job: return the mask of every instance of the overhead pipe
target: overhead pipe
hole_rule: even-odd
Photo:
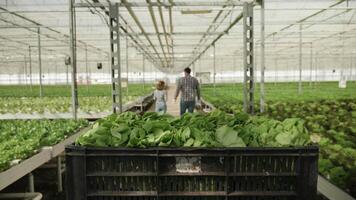
[[[144,35],[147,40],[153,49],[156,54],[157,54],[160,61],[161,61],[162,66],[163,68],[164,64],[162,58],[158,55],[158,51],[157,50],[154,46],[152,42],[146,33],[142,25],[133,11],[131,7],[127,4],[127,0],[122,0],[122,1],[124,4],[129,13],[134,20],[136,24]]]
[[[339,0],[339,1],[326,8],[322,9],[317,12],[310,15],[300,20],[298,20],[298,21],[283,28],[277,32],[272,33],[266,36],[265,39],[267,39],[285,30],[290,28],[291,27],[295,25],[297,25],[309,19],[326,11],[329,9],[334,7],[346,1],[344,0]],[[258,40],[257,42],[259,42]]]
[[[209,26],[207,30],[200,40],[199,41],[197,46],[193,49],[193,53],[198,49],[200,45],[203,41],[207,35],[206,33],[209,33],[211,29],[216,22],[223,12],[225,10],[220,10],[213,20],[211,24]],[[223,8],[225,8],[224,6]]]
[[[189,65],[188,63],[188,67],[192,65],[192,63],[193,63],[199,59],[208,49],[214,45],[215,45],[215,44],[223,35],[228,33],[232,27],[238,23],[243,17],[243,13],[239,13],[241,14],[237,16],[234,20],[223,32],[223,33],[216,37],[202,52],[194,59],[193,60]]]
[[[150,45],[145,45],[143,41],[141,41],[141,40],[137,35],[129,33],[129,29],[132,32],[134,32],[133,28],[130,26],[129,25],[127,21],[119,14],[120,16],[120,20],[124,22],[127,26],[126,30],[123,26],[120,26],[121,30],[128,35],[131,39],[136,45],[136,47],[142,50],[146,55],[147,59],[153,61],[151,62],[156,63],[156,61],[149,49],[144,47],[146,47]],[[133,37],[135,36],[136,38]],[[140,44],[141,43],[143,44]]]
[[[0,7],[0,10],[2,10],[8,13],[25,20],[36,25],[38,27],[44,28],[53,32],[61,35],[69,40],[70,35],[64,34],[54,29],[39,23],[33,20],[19,14],[18,13],[7,10],[6,8]],[[104,50],[94,47],[96,46],[88,45],[90,47],[99,51],[105,52]],[[79,43],[86,44],[86,43],[80,40],[78,40]],[[63,40],[63,42],[68,43],[67,40]],[[58,40],[56,37],[56,40],[60,41],[62,40]]]
[[[192,2],[194,1],[186,2],[174,2],[174,6],[183,7],[213,7],[232,6],[242,6],[244,2],[243,2],[239,0],[228,0],[230,1],[222,2],[216,2],[206,1]],[[123,2],[119,3],[119,6],[142,7],[147,7],[148,5],[147,3],[141,2]],[[167,4],[154,2],[153,4],[152,2],[152,6],[156,6],[165,5],[163,6],[167,7],[171,6]],[[78,7],[87,7],[87,3],[76,3],[75,6]],[[93,7],[99,7],[103,5],[104,4],[99,3],[95,3],[94,5],[93,3]],[[252,0],[249,2],[253,3],[256,2]]]
[[[211,27],[213,27],[213,26],[216,21],[214,21],[210,26],[207,31],[206,33],[201,39],[198,44],[193,50],[193,55],[195,54],[196,50],[202,46],[201,43],[202,42],[204,42],[204,38],[206,42],[206,39],[207,41],[206,36],[209,32]],[[219,25],[215,25],[214,30],[215,32],[220,25],[221,25],[228,15],[231,15],[229,14],[233,11],[230,9],[228,13],[227,12],[221,21]],[[221,37],[223,35],[227,33],[227,32],[224,31],[224,32],[217,34]],[[217,21],[218,17],[218,15],[216,18]]]
[[[167,46],[167,50],[168,54],[170,54],[170,50],[169,46],[167,33],[165,25],[165,23],[163,15],[162,6],[159,6],[158,8],[160,16],[162,26],[165,37],[166,44]],[[158,1],[159,4],[160,2],[160,0],[156,0]],[[171,34],[173,34],[172,32]]]
[[[151,18],[154,25],[154,26],[158,40],[160,44],[161,49],[164,56],[166,63],[166,67],[168,64],[168,62],[167,57],[165,53],[163,45],[159,32],[157,23],[155,15],[151,5],[149,4],[153,3],[149,0],[146,0],[147,4],[148,2],[148,7]]]
[[[319,38],[315,40],[311,41],[312,44],[313,43],[314,43],[321,40],[332,38],[332,37],[341,35],[345,34],[349,32],[355,31],[356,29],[355,27],[354,29],[350,29],[352,30],[338,32],[325,37]],[[289,43],[291,44],[295,44],[297,45],[293,45],[286,48],[284,48],[276,52],[281,52],[282,50],[282,52],[288,49],[297,48],[299,46],[299,42],[295,43]],[[303,36],[303,38],[307,38],[305,37]],[[310,42],[308,42],[306,43],[311,43]],[[349,37],[352,38],[354,37]]]
[[[347,9],[347,10],[340,13],[338,13],[327,18],[319,21],[315,21],[303,22],[304,25],[308,25],[307,26],[303,26],[303,30],[304,30],[313,26],[317,24],[319,25],[324,24],[328,24],[324,22],[326,21],[339,16],[343,14],[347,14],[346,13],[351,11],[351,9]],[[282,35],[284,36],[288,36],[293,34],[293,32],[286,34]],[[332,24],[336,24],[338,23],[334,23]]]
[[[152,61],[154,63],[156,63],[155,59],[152,56],[149,50],[145,50],[144,45],[144,44],[141,45],[140,42],[143,43],[139,37],[134,38],[133,35],[134,34],[129,34],[129,30],[130,28],[131,32],[135,32],[134,31],[129,25],[125,19],[119,14],[120,20],[125,24],[127,25],[127,28],[120,26],[120,29],[125,33],[123,34],[127,34],[134,43],[135,45],[136,43],[137,47],[146,53],[148,59]],[[100,6],[99,7],[104,11],[107,16],[109,16],[109,11],[105,8],[103,4],[102,4],[97,0],[92,0],[96,5],[100,4]],[[93,7],[91,3],[90,6],[91,7]]]

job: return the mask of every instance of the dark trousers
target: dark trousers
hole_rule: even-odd
[[[193,113],[195,106],[195,101],[182,101],[181,99],[180,104],[180,115],[183,115],[186,111],[187,110],[189,111],[187,112]]]

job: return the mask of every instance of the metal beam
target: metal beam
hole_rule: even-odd
[[[130,34],[128,35],[133,42],[133,43],[137,45],[136,47],[140,49],[144,52],[146,52],[146,54],[147,58],[151,60],[152,62],[156,64],[156,60],[152,57],[151,53],[147,48],[146,50],[142,44],[144,44],[139,37],[136,37],[136,38],[132,35]],[[127,25],[126,29],[122,26],[120,26],[120,28],[125,35],[125,33],[128,34],[130,29],[131,33],[134,33],[134,31],[129,25],[125,19],[119,14],[119,18],[123,23]],[[104,6],[99,7],[104,11],[106,15],[110,17],[109,12]],[[95,3],[93,4],[98,3],[100,2],[97,0],[91,0]]]
[[[163,15],[162,6],[159,6],[158,8],[160,17],[163,30],[164,36],[165,36],[166,46],[168,54],[170,54],[170,50],[169,46],[168,37],[165,25],[165,23]],[[160,3],[160,0],[158,0],[158,3]],[[171,62],[170,60],[169,63]]]
[[[200,58],[208,49],[220,39],[223,35],[224,34],[221,34],[215,38],[209,45],[207,45],[205,49],[199,53],[200,54],[196,56],[188,65],[188,67],[194,62]],[[236,17],[227,28],[222,32],[227,33],[228,33],[232,27],[234,27],[243,17],[243,13],[242,13]]]
[[[125,37],[126,43],[125,41],[126,47],[126,55],[125,53],[126,59],[125,58],[126,62],[126,74],[127,72],[126,76],[127,80],[126,95],[128,98],[129,94],[129,74],[128,76],[129,72],[129,57],[128,55],[129,51],[128,36]],[[128,30],[127,27],[128,26],[126,23],[126,30]]]
[[[2,10],[12,15],[20,18],[33,24],[37,27],[39,27],[44,28],[50,31],[60,35],[65,38],[69,39],[70,37],[69,35],[65,34],[62,33],[50,27],[46,26],[43,25],[33,20],[19,14],[18,13],[7,10],[6,8],[0,7],[0,10]],[[98,51],[105,52],[103,50],[91,45],[87,45],[90,47],[97,50]],[[86,44],[86,43],[80,40],[78,40],[79,43]],[[62,41],[66,43],[66,40],[64,40]],[[59,40],[57,41],[61,41],[63,40]]]
[[[33,87],[32,78],[32,62],[31,51],[31,47],[30,45],[28,49],[29,51],[29,72],[30,84],[30,88],[31,92],[33,89],[32,85]]]
[[[86,79],[87,93],[89,93],[89,81],[88,70],[89,72],[88,65],[88,54],[87,45],[85,45],[85,67],[86,75]]]
[[[156,6],[173,7],[171,6],[178,7],[214,7],[239,6],[243,6],[243,2],[242,2],[238,0],[229,0],[231,1],[221,2],[202,1],[196,2],[192,1],[188,2],[175,2],[172,4],[167,4],[160,2],[152,2],[151,6]],[[119,5],[120,7],[124,7],[128,6],[133,7],[148,7],[149,5],[148,3],[142,2],[131,2],[129,3],[125,1],[122,1]],[[107,7],[110,5],[107,3],[90,3],[92,4],[84,3],[77,3],[73,6],[78,7]],[[253,1],[249,1],[253,3],[255,2]]]
[[[217,29],[219,25],[221,25],[221,24],[224,20],[221,21],[220,24],[216,25],[217,24],[215,24],[224,11],[222,10],[220,11],[219,11],[217,15],[216,15],[211,23],[205,33],[201,38],[196,46],[193,50],[193,55],[194,53],[194,52],[198,50],[201,46],[201,44],[205,39],[206,41],[206,37],[208,33],[213,32]],[[215,28],[212,32],[211,30],[214,26]],[[232,11],[228,12],[226,16]]]
[[[142,60],[142,77],[143,91],[145,91],[145,58],[143,55]]]
[[[39,75],[39,79],[40,89],[39,94],[41,98],[43,95],[42,77],[42,67],[41,50],[41,42],[40,31],[40,27],[38,27],[37,31],[38,35],[37,33],[38,39],[38,59]]]
[[[214,95],[216,95],[216,47],[214,42],[213,47],[213,81]]]
[[[261,62],[261,73],[260,92],[260,112],[262,113],[264,112],[265,102],[265,92],[264,85],[265,79],[264,81],[265,71],[265,0],[261,0],[261,40],[261,58],[260,56]]]
[[[302,49],[303,48],[302,43],[302,24],[299,24],[299,32],[300,30],[299,37],[299,75],[298,90],[298,94],[301,95],[302,93],[302,58],[303,54]]]
[[[144,35],[145,33],[145,37],[146,39],[149,43],[156,54],[158,54],[158,52],[156,48],[154,46],[152,42],[146,33],[142,25],[135,14],[131,7],[128,5],[127,0],[122,0],[122,2],[123,2],[131,17],[132,17],[136,24],[139,28]],[[158,57],[161,63],[162,67],[164,67],[164,63],[161,57],[159,55]]]
[[[168,62],[166,54],[164,50],[163,44],[160,36],[159,33],[158,27],[155,15],[153,9],[151,5],[152,2],[150,0],[146,0],[147,3],[149,4],[148,9],[154,26],[154,30],[155,29],[158,40],[163,54],[165,59],[165,65],[163,67],[168,65]]]
[[[309,85],[311,88],[312,84],[312,76],[313,62],[313,43],[310,43],[310,76]]]
[[[318,15],[328,10],[329,9],[334,7],[344,2],[346,0],[339,0],[339,1],[326,8],[319,10],[319,11],[307,16],[307,17],[304,18],[300,20],[285,27],[284,27],[278,31],[270,34],[266,36],[266,39],[276,35],[277,34],[284,31],[284,30],[288,29],[293,26],[304,22],[309,19]]]
[[[118,107],[120,114],[123,110],[122,103],[122,98],[121,75],[121,58],[120,37],[119,33],[120,31],[119,12],[119,8],[118,3],[109,6],[110,26],[110,50],[111,72],[112,90],[113,108],[113,112],[116,113]]]
[[[243,59],[244,67],[244,111],[251,114],[254,114],[254,41],[253,18],[253,5],[246,3],[244,4],[243,15],[243,21],[244,53],[244,57]]]
[[[70,46],[71,62],[72,74],[71,72],[72,78],[71,90],[72,96],[72,111],[73,117],[76,121],[77,117],[77,108],[78,104],[77,95],[77,84],[76,77],[77,67],[76,40],[76,22],[75,7],[73,7],[75,0],[69,0],[69,25],[70,25],[69,29],[70,41]]]

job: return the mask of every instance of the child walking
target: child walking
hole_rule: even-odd
[[[156,86],[156,90],[154,92],[154,100],[156,101],[155,106],[155,112],[157,112],[166,113],[167,109],[166,100],[167,102],[168,97],[166,89],[165,82],[163,81],[158,81],[157,85]]]

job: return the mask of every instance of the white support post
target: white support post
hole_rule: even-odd
[[[126,71],[127,75],[126,73],[127,83],[126,92],[127,98],[129,95],[129,48],[128,39],[128,35],[127,33],[125,38],[126,42]],[[126,30],[128,34],[128,24],[126,24]]]
[[[216,51],[215,42],[213,45],[213,91],[215,95],[216,93]]]
[[[143,87],[143,91],[145,91],[145,58],[143,54],[142,61],[142,79]]]
[[[29,192],[33,193],[34,191],[35,193],[34,180],[34,176],[32,172],[31,171],[28,175],[28,178]]]
[[[62,160],[60,155],[58,155],[57,160],[57,182],[58,180],[57,190],[58,192],[62,192],[63,190],[63,186],[62,171]]]
[[[313,62],[313,44],[311,41],[310,46],[311,44],[310,49],[310,79],[309,86],[312,87],[312,76]]]
[[[27,78],[27,73],[28,75],[27,70],[27,58],[25,54],[24,56],[24,77],[26,87],[27,85],[27,81],[28,83]]]
[[[87,93],[89,93],[89,83],[88,68],[88,53],[87,44],[85,44],[85,63],[86,75],[86,79]]]
[[[31,50],[31,46],[29,46],[29,72],[30,86],[30,90],[33,91],[33,87],[32,76],[32,61]]]
[[[263,113],[265,109],[265,87],[264,89],[265,75],[265,0],[261,0],[261,50],[261,72],[260,91],[260,112]]]
[[[275,75],[274,82],[274,86],[276,86],[278,81],[278,60],[277,59],[278,55],[275,55],[274,60],[274,66],[275,70],[274,71]]]
[[[314,86],[314,88],[317,83],[317,69],[319,60],[318,59],[318,54],[316,54],[315,57],[315,61],[314,65],[315,71]]]
[[[254,114],[254,44],[253,13],[253,4],[245,2],[243,8],[243,52],[244,74],[244,111],[251,114]]]
[[[298,90],[298,94],[301,95],[302,93],[302,25],[300,22],[299,27],[299,75]]]
[[[76,41],[76,22],[75,9],[73,5],[74,4],[74,0],[69,0],[69,11],[70,37],[70,46],[71,60],[71,64],[72,74],[71,72],[72,78],[71,90],[72,96],[72,109],[73,119],[77,120],[77,109],[78,105],[77,94],[77,82],[76,80],[77,68]]]
[[[66,85],[69,86],[69,65],[66,65]]]
[[[110,27],[110,51],[111,49],[109,60],[110,58],[111,68],[112,91],[113,108],[113,112],[116,113],[118,107],[120,114],[123,110],[122,105],[122,97],[121,74],[121,58],[120,39],[119,28],[120,30],[119,15],[119,5],[120,4],[116,3],[115,4],[111,4],[109,5]]]
[[[42,77],[42,67],[41,50],[41,42],[40,31],[40,27],[37,28],[38,44],[38,59],[39,75],[39,81],[40,89],[39,94],[41,98],[43,95]]]
[[[195,68],[195,62],[193,62],[192,65],[192,76],[196,77],[194,76],[196,75]]]

